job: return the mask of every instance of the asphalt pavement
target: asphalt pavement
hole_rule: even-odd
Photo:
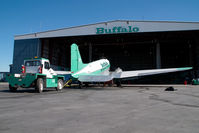
[[[21,89],[14,93],[8,92],[8,84],[4,83],[0,83],[0,133],[199,133],[199,87],[190,85],[184,86],[185,85],[174,86],[175,91],[164,91],[166,87],[171,85],[157,86],[138,85],[136,86],[126,86],[122,88],[112,87],[92,87],[80,89],[76,88],[66,88],[60,92],[55,91],[55,89],[49,89],[40,94],[36,93],[33,88],[29,89]]]

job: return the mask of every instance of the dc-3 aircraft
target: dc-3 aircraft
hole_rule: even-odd
[[[119,68],[114,71],[115,72],[110,72],[110,64],[109,60],[105,59],[102,59],[88,63],[89,64],[84,64],[81,57],[78,46],[76,44],[72,44],[71,47],[71,74],[72,78],[68,83],[72,81],[73,80],[77,80],[81,83],[82,82],[104,82],[109,81],[113,79],[122,79],[135,77],[140,76],[152,75],[157,74],[173,72],[189,70],[193,68],[191,67],[176,68],[162,69],[157,69],[145,70],[127,71],[123,71]]]

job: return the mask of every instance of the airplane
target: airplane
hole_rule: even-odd
[[[66,86],[74,80],[76,80],[79,82],[80,88],[82,82],[105,82],[110,81],[114,79],[120,79],[131,78],[141,76],[151,75],[165,73],[181,71],[189,70],[193,68],[191,67],[174,68],[162,69],[156,69],[144,70],[126,71],[122,71],[122,69],[118,68],[115,71],[111,72],[110,71],[110,64],[109,60],[105,59],[102,59],[88,63],[89,64],[84,64],[81,57],[78,46],[77,44],[73,43],[71,46],[71,76],[72,78],[64,85]]]

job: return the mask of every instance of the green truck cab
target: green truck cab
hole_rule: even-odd
[[[192,85],[199,85],[199,78],[197,78],[195,79],[192,80]]]
[[[40,93],[42,92],[44,88],[55,87],[57,91],[62,90],[63,88],[64,76],[57,75],[53,69],[51,68],[50,67],[50,63],[48,59],[42,58],[33,58],[29,59],[25,59],[24,61],[24,65],[22,65],[22,73],[20,74],[7,74],[6,79],[8,81],[9,85],[9,90],[12,92],[18,91],[17,90],[18,87],[26,88],[30,88],[34,87],[36,91]]]

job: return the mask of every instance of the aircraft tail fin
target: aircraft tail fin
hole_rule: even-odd
[[[71,73],[74,73],[78,71],[79,70],[84,67],[84,65],[82,61],[81,55],[80,54],[79,49],[77,45],[78,44],[73,43],[71,46]]]

